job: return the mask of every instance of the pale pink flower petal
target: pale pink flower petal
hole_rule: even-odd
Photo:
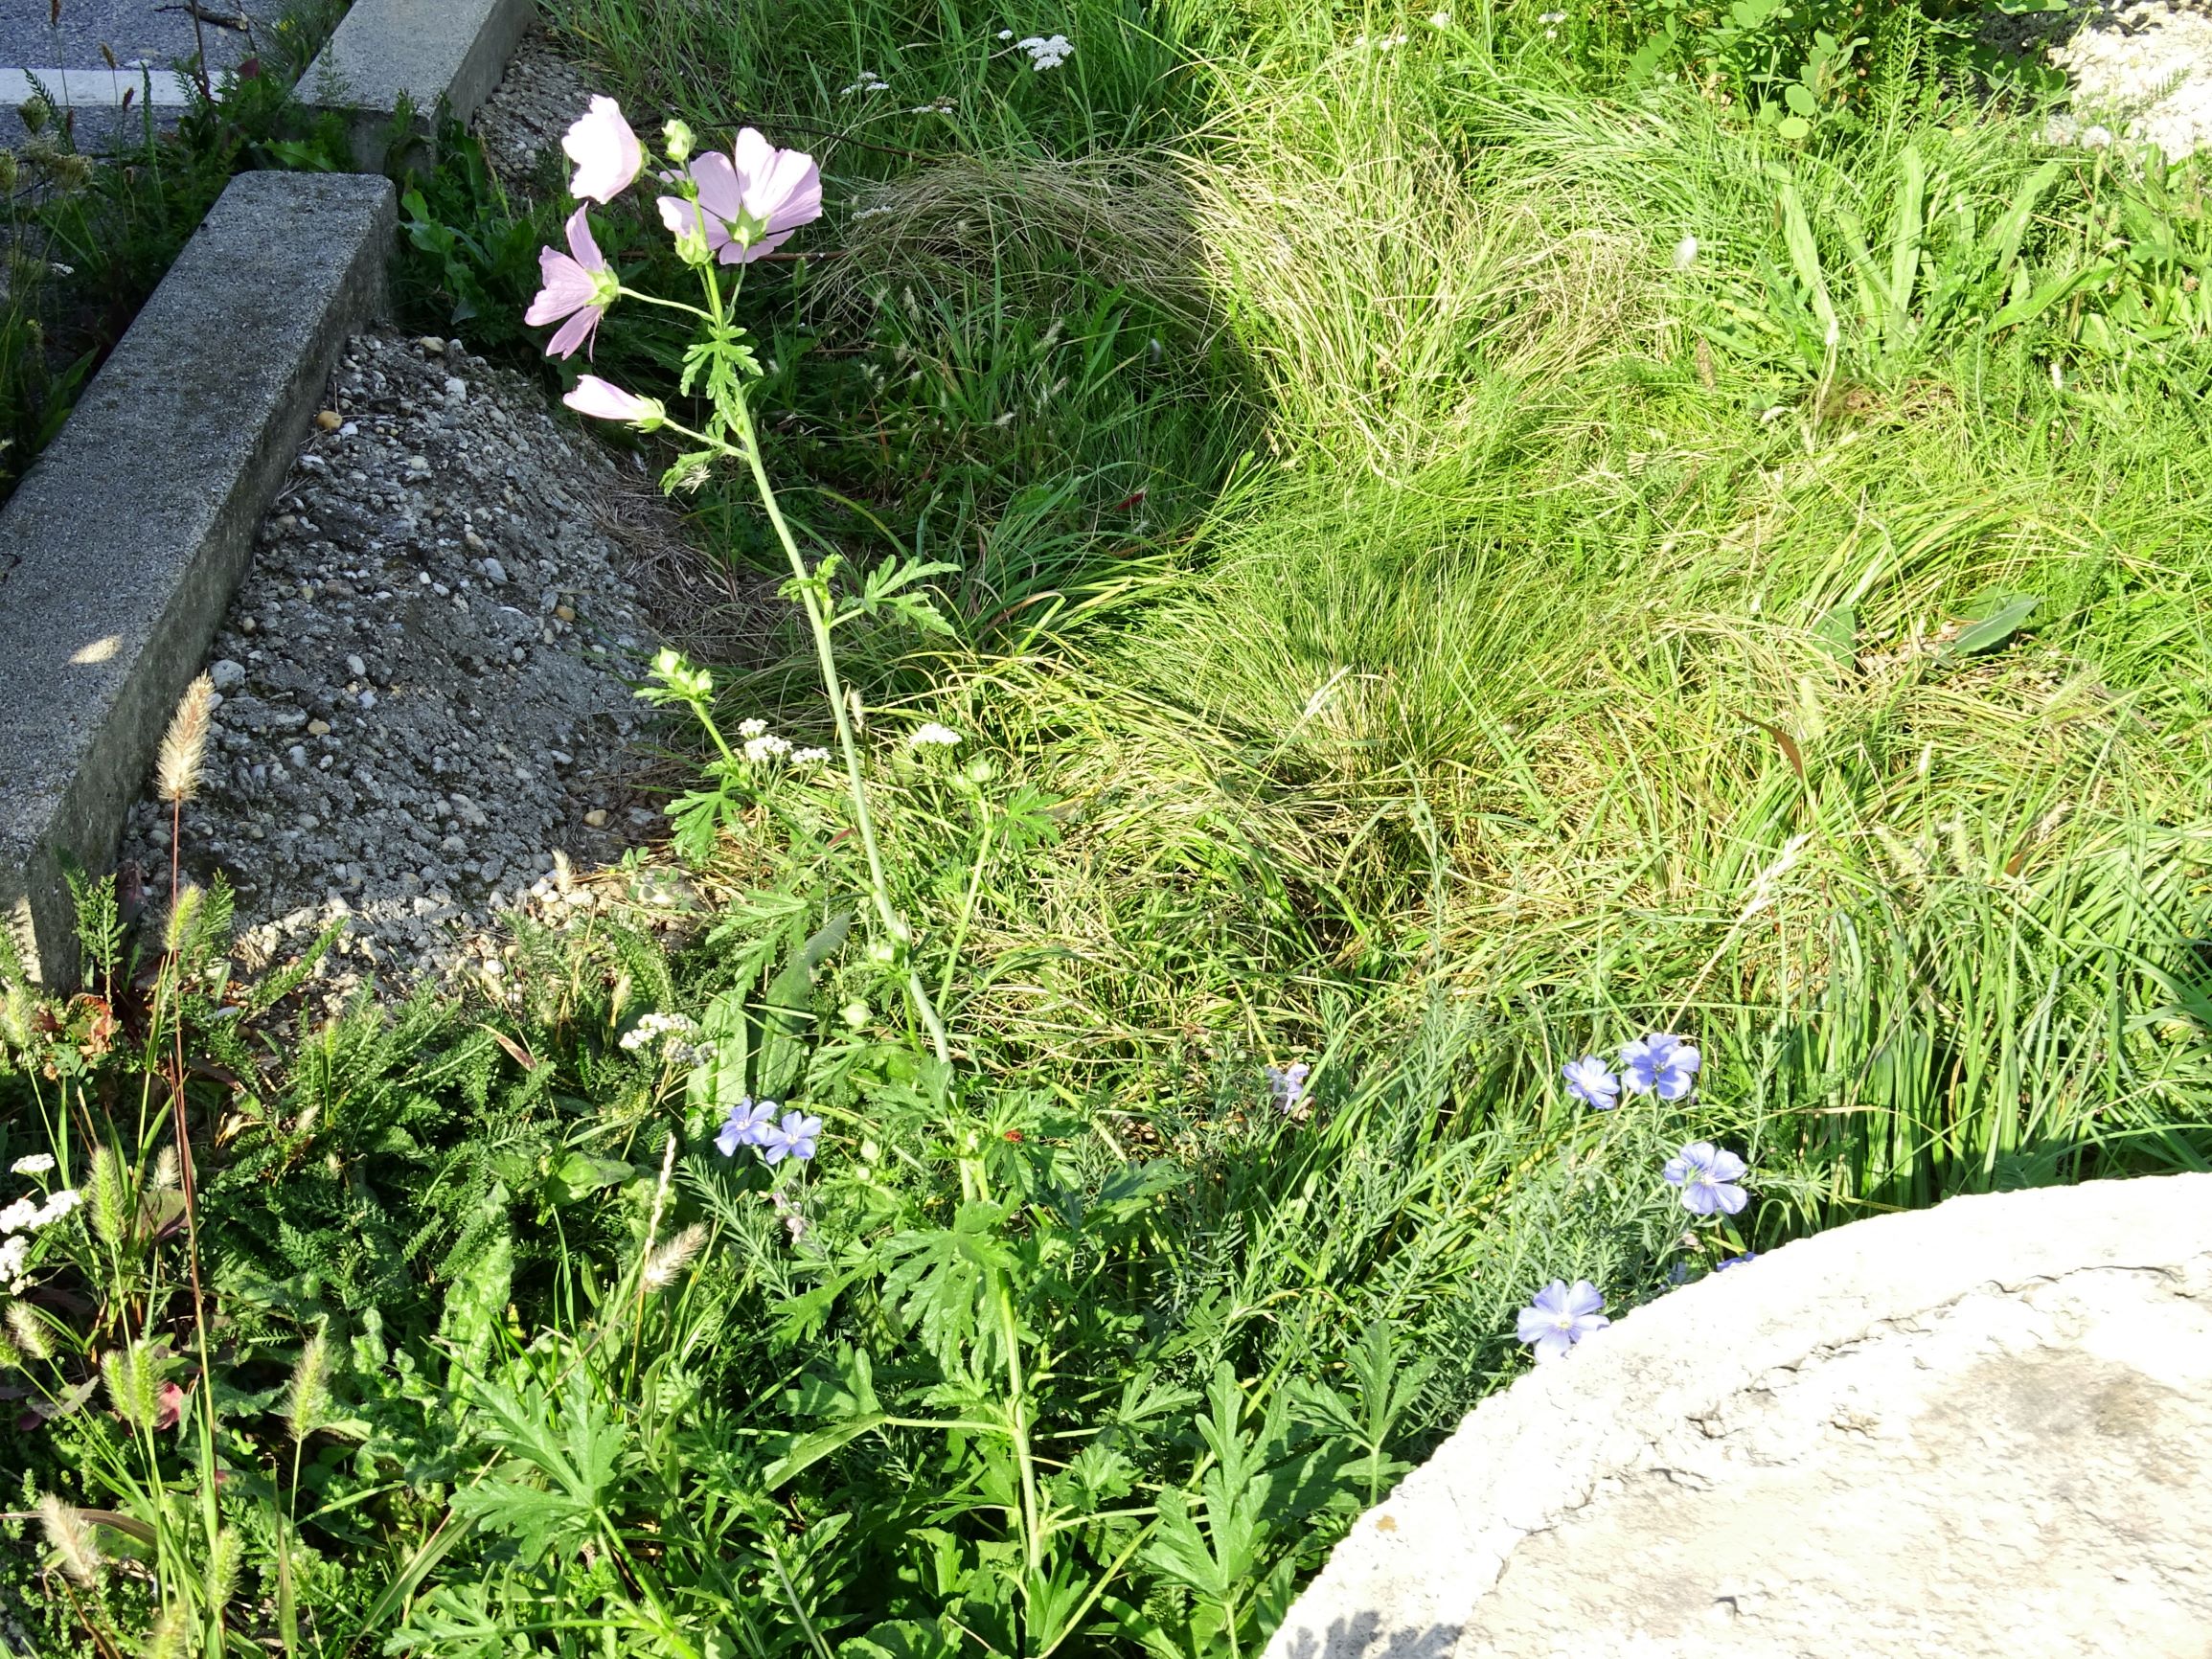
[[[729,157],[718,151],[710,151],[692,162],[690,170],[698,192],[699,203],[712,217],[727,222],[734,220],[744,207],[744,178]]]
[[[579,348],[593,340],[602,313],[595,307],[586,307],[573,314],[555,333],[547,345],[547,356],[571,357]]]
[[[562,142],[563,151],[578,165],[570,186],[573,195],[605,203],[628,187],[643,165],[643,148],[614,100],[599,95],[592,100],[589,111],[569,129]]]
[[[600,274],[609,269],[591,234],[586,209],[580,207],[566,222],[566,235],[572,253],[566,256],[552,248],[540,249],[541,289],[525,314],[526,325],[539,327],[568,319],[548,345],[548,355],[568,356],[591,339],[606,308],[601,296]]]
[[[595,288],[590,275],[573,259],[548,247],[540,253],[541,281],[544,284],[525,313],[527,325],[537,328],[559,320],[590,305]]]
[[[698,229],[699,212],[694,204],[680,197],[665,195],[657,198],[657,205],[664,224],[673,236],[680,239]]]
[[[662,406],[654,400],[635,396],[600,377],[588,374],[580,376],[575,388],[564,397],[563,403],[582,414],[598,419],[624,421],[641,421],[661,414]]]

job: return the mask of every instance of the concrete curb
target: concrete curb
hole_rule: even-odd
[[[2212,1174],[2183,1174],[1953,1199],[1928,1211],[1866,1219],[1762,1255],[1756,1263],[1698,1282],[1635,1310],[1570,1352],[1481,1402],[1433,1456],[1353,1528],[1266,1647],[1268,1659],[1448,1659],[1521,1542],[1572,1517],[1608,1479],[1688,1424],[1703,1425],[1772,1377],[1994,1286],[2011,1289],[2098,1268],[2181,1273],[2193,1283],[2212,1279]]]
[[[534,0],[353,0],[351,10],[299,83],[302,100],[309,108],[333,110],[345,118],[358,167],[381,167],[385,141],[403,99],[412,104],[420,128],[443,103],[465,122],[498,85],[505,64],[534,20]]]
[[[383,177],[262,172],[235,178],[96,378],[62,432],[22,481],[0,518],[0,747],[10,786],[0,798],[0,909],[44,983],[60,991],[76,985],[74,916],[61,860],[104,870],[181,691],[197,670],[250,556],[252,534],[302,438],[342,342],[385,302],[384,268],[396,237],[395,189]]]

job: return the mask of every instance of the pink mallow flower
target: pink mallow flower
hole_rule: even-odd
[[[724,264],[747,263],[778,248],[799,228],[820,216],[822,209],[821,176],[814,159],[802,151],[776,148],[758,131],[748,126],[738,133],[731,155],[712,151],[692,161],[689,170],[699,197],[696,205],[678,196],[662,196],[657,200],[665,225],[678,238],[699,234],[702,227],[707,248]]]
[[[578,348],[591,343],[598,325],[619,293],[618,278],[597,246],[587,222],[587,210],[580,207],[567,221],[566,232],[571,252],[565,255],[551,247],[540,249],[541,287],[525,315],[526,324],[536,328],[566,319],[548,344],[547,355],[571,356]]]
[[[566,405],[582,414],[598,419],[634,423],[646,430],[651,430],[665,419],[666,406],[656,399],[638,397],[598,376],[586,374],[579,377],[577,384],[562,399]]]
[[[588,113],[576,122],[562,138],[562,149],[578,165],[569,188],[575,196],[603,203],[610,201],[634,180],[643,164],[643,148],[614,100],[602,96],[593,97]]]

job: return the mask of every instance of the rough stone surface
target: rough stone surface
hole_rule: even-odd
[[[233,181],[95,379],[68,423],[0,511],[0,544],[14,560],[0,572],[0,918],[17,929],[48,982],[67,985],[74,975],[75,936],[60,857],[103,870],[181,690],[197,670],[247,559],[254,525],[294,453],[339,344],[383,302],[383,270],[396,218],[392,186],[380,177],[251,172]]]
[[[1343,1542],[1270,1644],[1269,1659],[1513,1659],[1946,1655],[2018,1659],[2102,1654],[2201,1659],[2212,1648],[2212,1175],[2185,1175],[1954,1200],[1929,1212],[1867,1220],[1784,1248],[1653,1302],[1488,1401]]]
[[[2038,55],[2066,75],[2070,86],[2066,108],[2051,116],[2043,136],[2046,142],[2095,148],[2120,145],[2155,145],[2170,159],[2178,159],[2212,142],[2212,15],[2202,0],[2079,0],[2052,11],[1984,11],[1978,32],[1985,43],[2007,52]]]
[[[237,891],[241,951],[248,971],[299,953],[334,920],[347,924],[321,990],[339,997],[373,976],[387,989],[497,958],[488,943],[500,911],[571,886],[566,873],[607,861],[663,822],[627,782],[638,762],[628,746],[648,716],[630,692],[653,645],[625,557],[597,515],[616,478],[616,463],[580,432],[556,424],[538,389],[446,342],[375,331],[349,342],[314,423],[257,538],[253,566],[215,641],[209,671],[221,691],[201,794],[184,809],[182,865],[203,882],[220,870]],[[125,856],[165,891],[171,831],[167,812],[143,800],[133,815]]]
[[[533,0],[354,0],[350,11],[301,80],[300,95],[310,106],[336,110],[347,118],[358,162],[365,168],[380,163],[387,127],[405,98],[424,120],[444,102],[459,121],[467,121],[499,82],[506,60],[530,27],[534,14]]]
[[[474,126],[491,168],[512,190],[534,184],[542,157],[557,150],[565,132],[588,109],[590,93],[580,72],[551,48],[541,33],[533,33],[518,45],[497,88],[477,114]]]

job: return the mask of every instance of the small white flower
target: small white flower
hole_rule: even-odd
[[[11,1234],[37,1225],[42,1207],[28,1197],[19,1199],[0,1210],[0,1233]]]
[[[747,739],[756,738],[766,732],[767,724],[765,720],[758,717],[747,719],[741,722],[739,728],[740,735]]]
[[[932,721],[922,725],[909,735],[907,741],[909,747],[915,749],[930,746],[950,748],[957,745],[963,740],[960,735],[943,724]]]
[[[28,1236],[18,1235],[0,1241],[0,1279],[8,1280],[11,1293],[21,1291],[30,1242]]]
[[[56,1166],[56,1160],[49,1154],[38,1153],[27,1155],[15,1161],[11,1167],[11,1173],[35,1175],[51,1171]]]
[[[806,747],[794,751],[789,758],[791,765],[810,767],[823,764],[831,759],[830,750],[819,747]]]
[[[854,82],[840,89],[839,97],[867,96],[889,91],[889,83],[872,72],[863,71]]]
[[[1539,22],[1543,25],[1549,26],[1563,23],[1566,19],[1566,12],[1554,11],[1545,12],[1539,15]]]
[[[1428,20],[1431,26],[1439,30],[1448,29],[1452,21],[1449,12],[1440,11],[1430,14]]]
[[[743,757],[749,763],[763,764],[769,760],[788,753],[791,747],[787,740],[777,735],[755,736],[743,744]]]
[[[80,1193],[75,1189],[62,1189],[52,1194],[31,1224],[33,1228],[42,1227],[64,1217],[81,1203]]]
[[[1073,52],[1072,43],[1062,34],[1048,36],[1029,36],[1017,42],[1017,48],[1029,54],[1034,71],[1040,72],[1059,67]]]
[[[648,1012],[620,1039],[619,1046],[627,1051],[634,1052],[665,1039],[683,1039],[696,1034],[696,1024],[685,1015],[657,1012]]]
[[[1672,259],[1673,267],[1678,271],[1688,270],[1695,261],[1700,249],[1698,239],[1694,235],[1687,235],[1676,245]]]
[[[1002,41],[1011,40],[1014,36],[1014,32],[1010,29],[1003,29],[997,33],[997,38]]]

